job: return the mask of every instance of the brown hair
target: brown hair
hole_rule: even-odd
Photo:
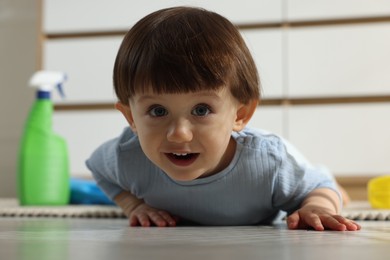
[[[244,41],[235,26],[225,18],[215,13],[200,8],[184,7],[174,7],[157,11],[148,15],[135,24],[126,35],[119,49],[115,62],[113,76],[116,95],[123,104],[128,104],[129,100],[134,94],[143,93],[150,90],[155,93],[185,93],[206,90],[216,90],[228,85],[233,96],[242,103],[246,104],[251,100],[260,98],[260,84],[256,66]]]

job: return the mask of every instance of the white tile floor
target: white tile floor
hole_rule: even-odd
[[[23,259],[21,260],[48,259],[60,260],[73,259],[93,260],[136,259],[181,259],[185,260],[232,259],[313,259],[317,260],[328,259],[389,259],[390,253],[390,222],[370,221],[361,222],[363,229],[357,232],[334,232],[330,231],[320,232],[301,230],[296,231],[288,230],[284,224],[271,227],[264,226],[226,227],[187,227],[165,228],[131,228],[127,226],[127,221],[123,219],[78,219],[56,218],[0,218],[0,259],[4,260]]]

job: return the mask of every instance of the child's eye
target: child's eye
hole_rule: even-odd
[[[148,112],[151,116],[156,117],[162,117],[167,115],[168,113],[166,109],[164,107],[160,106],[155,106],[151,108],[150,108]]]
[[[200,104],[198,105],[192,110],[192,114],[196,116],[206,116],[211,113],[211,110],[209,106],[204,104]]]

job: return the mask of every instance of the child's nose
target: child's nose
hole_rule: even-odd
[[[173,122],[172,123],[169,128],[167,133],[167,137],[168,141],[173,142],[180,143],[189,142],[192,140],[193,136],[191,124],[188,120],[182,119],[180,119]]]

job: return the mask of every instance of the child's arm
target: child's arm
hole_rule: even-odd
[[[125,214],[129,219],[130,226],[139,226],[148,227],[153,224],[159,227],[172,226],[176,226],[177,218],[172,217],[170,214],[165,211],[159,210],[151,207],[147,205],[144,201],[137,198],[129,192],[123,191],[117,195],[114,199],[115,203],[120,207],[121,207]]]
[[[311,227],[318,231],[322,231],[326,229],[342,231],[351,231],[360,230],[361,227],[355,222],[338,215],[341,209],[339,197],[335,191],[325,188],[319,188],[311,192],[306,198],[299,209],[290,215],[287,219],[288,228],[293,229],[303,229]]]

